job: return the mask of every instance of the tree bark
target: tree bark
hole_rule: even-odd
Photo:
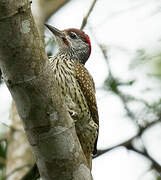
[[[10,112],[11,126],[14,127],[14,131],[12,127],[8,133],[7,142],[8,140],[7,151],[7,158],[6,171],[7,179],[10,180],[14,179],[19,180],[20,180],[29,172],[33,165],[35,161],[34,162],[32,151],[31,153],[31,148],[29,144],[23,129],[22,121],[21,121],[16,109],[15,104],[16,103],[12,103],[12,104]],[[38,28],[41,35],[43,38],[44,30],[44,21],[45,21],[53,14],[60,8],[70,0],[34,0],[31,5],[32,9],[33,16]],[[49,11],[48,13],[48,9],[49,7]]]
[[[26,133],[36,159],[42,179],[48,180],[52,179],[61,180],[88,180],[93,179],[88,168],[87,169],[87,164],[76,134],[73,120],[71,118],[67,112],[59,95],[59,89],[45,52],[43,44],[31,15],[30,4],[28,0],[0,0],[0,66],[2,70],[3,77],[7,86],[9,89],[14,100],[19,114],[23,122]]]

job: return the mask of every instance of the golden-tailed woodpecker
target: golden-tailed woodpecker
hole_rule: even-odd
[[[92,155],[96,154],[97,150],[97,146],[98,130],[99,122],[98,113],[95,95],[95,87],[94,82],[91,76],[88,71],[84,66],[90,55],[91,51],[91,43],[88,35],[82,31],[78,29],[72,28],[61,31],[54,27],[46,24],[46,27],[54,34],[56,42],[59,48],[57,53],[53,56],[50,59],[51,66],[61,91],[61,97],[70,115],[73,119],[75,123],[75,129],[83,151],[87,160],[88,165],[91,170]]]

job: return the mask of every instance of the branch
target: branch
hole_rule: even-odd
[[[131,143],[137,136],[136,134],[135,136],[130,138],[130,139],[127,140],[112,147],[101,150],[99,150],[97,151],[97,155],[92,158],[94,158],[99,157],[97,156],[103,155],[103,154],[108,152],[112,150],[121,146],[128,147],[132,146],[131,145]]]
[[[130,148],[126,148],[133,151],[143,156],[149,160],[150,160],[152,164],[151,167],[154,168],[161,176],[161,165],[148,154],[146,149],[145,147],[143,152],[138,150],[137,149],[133,147],[128,147]]]
[[[80,28],[81,30],[84,29],[85,25],[86,26],[88,18],[92,11],[95,5],[97,0],[93,0],[93,1],[85,17],[84,17]]]
[[[143,155],[144,157],[151,161],[153,169],[154,168],[161,176],[161,165],[150,156],[147,151],[145,146],[143,146],[143,151],[140,151],[135,148],[132,143],[136,138],[140,138],[143,134],[146,131],[151,128],[153,128],[151,127],[159,123],[160,123],[160,119],[158,120],[150,123],[145,127],[140,129],[136,135],[125,141],[121,143],[110,148],[107,148],[103,150],[98,150],[98,151],[97,155],[93,158],[95,158],[99,156],[112,150],[121,146],[126,147],[128,149],[138,153],[139,154]]]
[[[0,69],[0,85],[2,82],[2,73]]]
[[[69,114],[64,106],[60,97],[60,91],[58,87],[57,82],[46,55],[42,41],[39,36],[38,32],[32,17],[30,7],[28,0],[21,1],[13,0],[14,1],[4,0],[0,2],[0,65],[5,82],[15,102],[19,114],[23,122],[26,133],[35,156],[42,179],[48,180],[53,179],[69,180],[74,179],[82,180],[82,176],[86,180],[93,179],[87,166],[87,163],[79,143],[75,130],[74,123]]]

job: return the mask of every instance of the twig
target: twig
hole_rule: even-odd
[[[88,18],[93,9],[95,5],[97,0],[93,0],[93,1],[85,17],[84,17],[80,28],[81,30],[84,29],[85,25],[86,26]]]
[[[113,77],[112,73],[109,62],[109,59],[107,55],[107,49],[105,45],[101,44],[100,45],[98,41],[96,41],[100,49],[101,50],[105,60],[106,60],[107,66],[109,72],[109,76],[112,77]]]
[[[147,125],[146,127],[140,128],[137,134],[129,139],[125,141],[110,148],[107,148],[103,150],[98,150],[98,152],[96,156],[92,158],[95,158],[101,155],[114,149],[121,146],[124,146],[128,148],[130,147],[133,140],[139,137],[147,130],[158,123],[160,123],[160,119],[156,121],[154,121],[152,122]]]
[[[144,132],[150,128],[158,123],[160,123],[160,118],[159,120],[149,123],[146,127],[140,128],[137,134],[129,139],[121,143],[110,148],[107,148],[102,150],[98,150],[98,152],[96,156],[92,158],[95,158],[103,154],[112,150],[121,146],[123,146],[127,148],[129,150],[131,150],[137,153],[142,155],[146,158],[150,160],[152,164],[152,166],[161,176],[161,165],[151,157],[148,153],[146,148],[143,143],[143,151],[140,151],[135,148],[132,143],[134,139],[139,138],[143,135]]]
[[[132,119],[135,120],[135,124],[136,123],[136,119],[135,116],[128,107],[126,102],[126,98],[127,99],[125,95],[121,93],[122,92],[118,89],[118,85],[122,85],[125,83],[119,82],[119,80],[113,76],[109,62],[109,60],[107,54],[107,50],[105,46],[101,44],[100,45],[96,39],[96,41],[100,49],[101,50],[104,57],[106,61],[108,69],[109,75],[108,74],[108,79],[111,83],[115,83],[115,87],[116,88],[112,89],[112,92],[116,94],[120,99],[121,100],[126,111],[128,116]]]
[[[97,151],[97,155],[92,158],[94,158],[99,157],[97,156],[103,155],[103,154],[108,152],[112,150],[121,146],[128,147],[132,146],[131,145],[131,142],[139,135],[136,135],[134,136],[129,139],[125,141],[110,148],[102,149],[104,150],[99,150]]]
[[[0,85],[2,82],[2,73],[0,68]]]
[[[137,148],[131,147],[130,148],[126,148],[133,151],[139,154],[140,154],[151,161],[152,165],[151,164],[151,168],[155,169],[160,175],[161,177],[161,165],[150,156],[147,152],[146,148],[145,147],[143,152],[136,149]]]

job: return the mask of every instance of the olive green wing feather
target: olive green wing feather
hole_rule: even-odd
[[[95,87],[94,82],[92,77],[89,73],[87,69],[81,64],[79,62],[75,62],[75,68],[76,74],[76,78],[79,84],[85,98],[87,102],[93,121],[98,125],[99,128],[99,119],[97,106],[96,102],[95,91]],[[93,153],[96,154],[96,152],[97,138],[96,141],[94,151]]]

